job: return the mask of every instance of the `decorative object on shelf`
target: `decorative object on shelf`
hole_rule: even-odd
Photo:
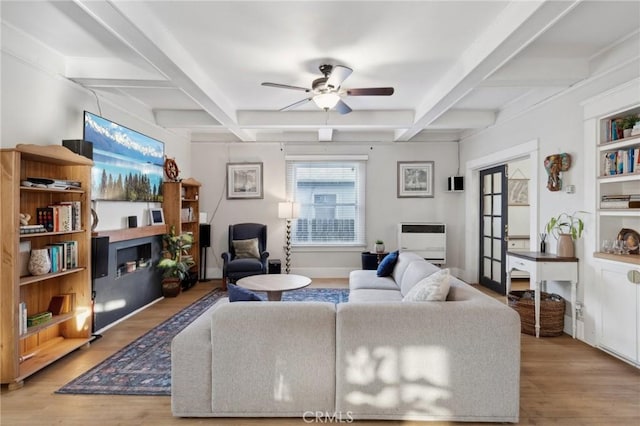
[[[567,153],[561,153],[559,154],[555,154],[545,157],[544,164],[545,170],[547,171],[548,177],[547,189],[554,192],[562,189],[562,181],[560,177],[560,172],[568,171],[571,166],[571,156]]]
[[[580,238],[584,229],[584,221],[575,215],[578,213],[585,213],[581,211],[572,214],[562,213],[555,217],[552,217],[545,226],[547,233],[554,235],[558,242],[556,254],[561,257],[574,257],[575,253],[573,240]]]
[[[434,165],[434,161],[397,161],[397,198],[434,198],[433,186]]]
[[[227,163],[227,199],[263,199],[263,163]]]
[[[632,136],[632,131],[636,123],[640,121],[640,118],[636,115],[631,114],[629,115],[624,117],[621,121],[621,126],[623,130],[623,138],[627,138]]]
[[[177,181],[178,179],[179,173],[179,169],[177,164],[174,158],[169,158],[165,156],[164,165],[164,171],[166,175],[169,179],[173,181]]]
[[[626,243],[626,251],[628,251],[628,254],[640,254],[640,236],[637,231],[627,228],[622,228],[619,233],[616,240],[621,242]]]
[[[195,264],[192,257],[187,254],[193,242],[193,238],[191,234],[187,233],[176,235],[174,226],[171,226],[170,232],[163,235],[163,240],[164,246],[163,253],[165,257],[158,262],[157,267],[163,271],[162,292],[165,297],[175,297],[180,293],[183,280],[190,277],[190,268]]]
[[[164,218],[163,209],[161,208],[150,208],[149,211],[150,221],[150,225],[160,225],[165,223]]]
[[[278,218],[286,220],[286,232],[285,239],[286,237],[285,254],[285,273],[288,274],[290,273],[291,258],[291,221],[299,217],[299,209],[300,207],[298,203],[290,202],[280,202],[278,205]]]
[[[29,225],[29,220],[31,219],[31,215],[30,215],[26,213],[20,213],[19,215],[19,219],[20,225],[25,226]]]
[[[378,253],[383,253],[385,250],[385,246],[383,241],[381,240],[376,240],[375,245],[375,252]]]
[[[51,269],[51,261],[49,255],[48,249],[32,249],[28,265],[28,269],[31,274],[35,276],[43,275],[48,273]]]
[[[541,233],[539,234],[540,238],[540,251],[541,253],[545,253],[546,251],[546,240],[547,234],[545,233]]]
[[[97,213],[92,207],[91,209],[91,229],[92,233],[96,229],[99,222],[99,218]]]

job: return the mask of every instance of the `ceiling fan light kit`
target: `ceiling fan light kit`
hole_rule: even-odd
[[[330,109],[334,108],[340,99],[340,96],[335,93],[332,92],[328,93],[324,93],[313,96],[313,100],[318,107],[326,111],[330,110]]]
[[[317,106],[325,111],[334,109],[341,114],[347,114],[353,110],[342,100],[342,96],[391,96],[394,92],[394,87],[342,89],[341,85],[351,74],[354,71],[346,66],[322,64],[319,68],[324,76],[316,79],[312,82],[311,88],[268,82],[263,82],[262,86],[295,90],[304,91],[308,93],[313,93],[313,96],[301,100],[280,109],[280,111],[287,111],[305,104],[312,100]]]

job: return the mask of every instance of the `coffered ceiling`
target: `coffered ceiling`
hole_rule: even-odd
[[[130,104],[151,110],[158,126],[190,131],[192,141],[258,141],[409,142],[450,141],[514,116],[584,80],[612,70],[640,56],[640,1],[180,1],[1,1],[3,51],[52,65],[62,75],[122,105]],[[395,87],[393,96],[348,96],[342,98],[354,111],[345,115],[320,109],[312,102],[287,112],[279,109],[309,96],[301,91],[260,86],[263,81],[306,87],[322,75],[318,69],[320,64],[343,65],[354,69],[342,87]]]

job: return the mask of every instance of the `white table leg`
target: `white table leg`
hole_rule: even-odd
[[[506,275],[506,290],[507,298],[511,290],[511,286],[512,284],[511,279],[511,275],[513,270],[514,269],[508,266],[507,268]]]
[[[535,294],[534,298],[535,316],[535,330],[536,338],[539,338],[540,330],[540,301],[541,285],[540,281],[536,280],[535,283],[535,291],[534,289]]]
[[[576,316],[577,290],[577,281],[571,281],[571,304],[572,326],[572,336],[575,340],[576,336],[577,320]]]

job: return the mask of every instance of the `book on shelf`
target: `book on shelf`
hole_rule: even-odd
[[[68,201],[50,205],[46,207],[40,207],[36,209],[36,220],[38,225],[43,225],[48,232],[68,232],[81,229],[81,205],[79,201]]]
[[[24,335],[27,331],[27,312],[26,303],[24,302],[20,302],[18,311],[19,317],[19,324],[18,322],[19,329],[19,333],[20,335]]]
[[[75,293],[68,293],[56,295],[52,297],[47,310],[54,315],[59,315],[69,313],[74,310],[75,297]]]
[[[603,209],[617,209],[636,208],[640,208],[640,194],[614,194],[610,195],[601,195],[600,208]]]
[[[27,327],[32,327],[46,323],[50,321],[51,320],[53,316],[51,312],[47,311],[43,312],[41,312],[37,314],[33,315],[27,317]]]
[[[630,148],[628,149],[623,149],[615,151],[608,151],[603,154],[602,175],[605,176],[611,176],[634,173],[640,173],[640,148]]]
[[[47,230],[44,225],[39,224],[41,225],[22,225],[19,227],[19,231],[21,235],[22,235],[47,232]]]

